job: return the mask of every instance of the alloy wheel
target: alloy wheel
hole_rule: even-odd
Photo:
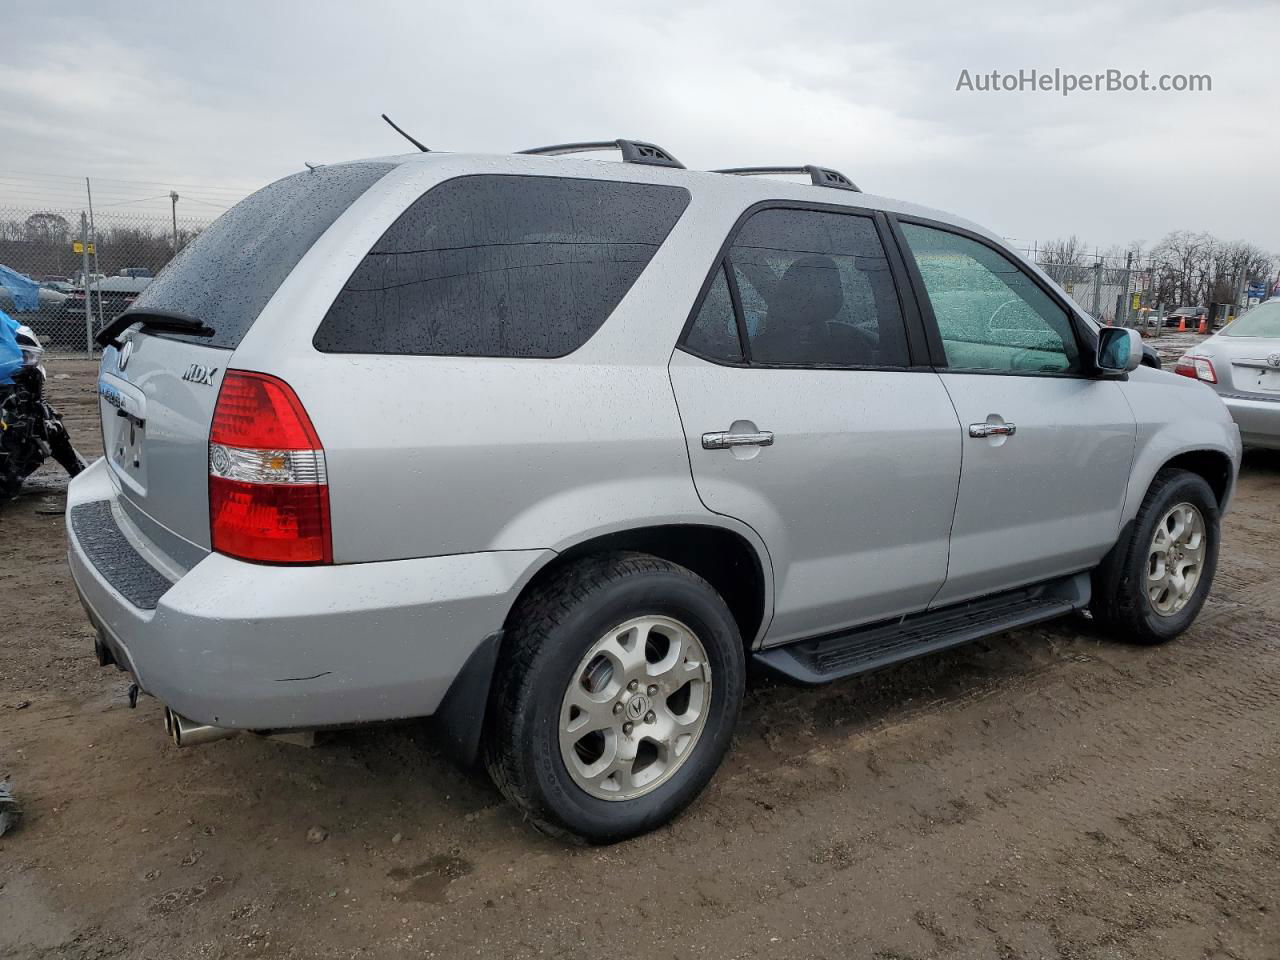
[[[1180,502],[1169,509],[1157,524],[1149,550],[1146,588],[1153,609],[1161,616],[1173,616],[1180,612],[1191,599],[1200,580],[1206,556],[1207,536],[1205,521],[1198,508],[1187,502]]]
[[[591,796],[606,800],[631,800],[652,792],[672,777],[693,752],[709,713],[712,673],[705,649],[691,628],[671,618],[657,615],[633,618],[607,632],[591,646],[575,670],[562,701],[559,723],[561,756],[573,781]]]

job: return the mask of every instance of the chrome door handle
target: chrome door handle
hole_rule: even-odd
[[[970,438],[983,438],[995,436],[1013,436],[1016,432],[1016,425],[1012,423],[995,423],[983,422],[969,425],[968,431]]]
[[[774,434],[769,431],[734,433],[727,431],[703,433],[701,440],[702,447],[707,450],[720,450],[745,446],[771,446],[774,442]]]

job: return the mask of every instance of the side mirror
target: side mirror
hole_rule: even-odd
[[[1096,362],[1098,368],[1105,373],[1125,373],[1136,369],[1141,363],[1143,355],[1143,344],[1138,332],[1131,329],[1115,327],[1102,327],[1099,332]]]

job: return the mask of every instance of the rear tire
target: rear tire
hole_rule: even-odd
[[[743,696],[746,659],[738,628],[723,600],[707,582],[686,568],[643,553],[613,553],[574,562],[522,600],[511,616],[494,680],[485,745],[486,764],[497,787],[542,831],[561,838],[593,843],[615,842],[656,828],[680,813],[707,785],[729,747]]]
[[[1173,639],[1191,626],[1207,598],[1216,569],[1220,539],[1220,513],[1216,497],[1206,481],[1197,474],[1178,469],[1164,469],[1154,479],[1126,537],[1116,544],[1093,574],[1092,614],[1103,626],[1122,640],[1142,644],[1158,644]]]

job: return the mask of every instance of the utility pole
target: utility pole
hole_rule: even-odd
[[[175,256],[178,251],[178,232],[176,220],[176,204],[179,198],[179,194],[175,191],[171,190],[170,195],[172,211],[173,249]]]
[[[1101,315],[1102,311],[1101,295],[1103,262],[1099,252],[1095,248],[1094,280],[1093,305],[1092,313],[1094,318],[1097,322],[1102,323]]]
[[[1128,250],[1126,254],[1124,281],[1117,325],[1128,327],[1130,318],[1130,292],[1133,258],[1133,250]]]
[[[86,189],[88,201],[89,231],[89,236],[93,244],[93,264],[95,277],[100,274],[97,250],[96,233],[90,181],[86,176]],[[100,280],[95,280],[98,294],[98,320],[100,325],[104,322],[102,312],[102,302]]]
[[[81,234],[83,284],[85,295],[86,350],[88,358],[92,359],[93,343],[93,309],[90,294],[90,281],[89,236],[87,215],[82,210],[81,217]]]

